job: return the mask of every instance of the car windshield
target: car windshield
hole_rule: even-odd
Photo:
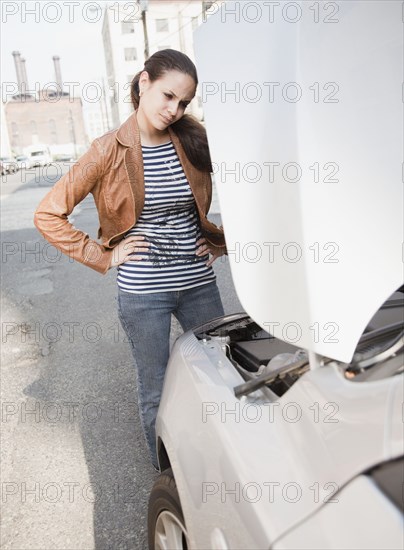
[[[28,160],[28,157],[24,156],[17,156],[16,159],[18,161]]]
[[[36,151],[32,153],[31,152],[31,156],[37,156],[44,155],[47,153],[44,151]]]

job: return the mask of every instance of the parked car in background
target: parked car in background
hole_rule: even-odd
[[[23,169],[28,169],[33,167],[34,166],[32,161],[30,157],[24,155],[20,155],[16,157],[16,162],[20,170]]]
[[[18,164],[14,158],[10,157],[2,157],[0,158],[1,166],[1,174],[3,175],[16,172],[20,169],[19,168]]]
[[[54,156],[54,161],[57,162],[75,162],[76,158],[75,160],[74,155],[68,154],[58,154]]]
[[[52,157],[48,146],[40,144],[36,144],[38,145],[33,145],[26,148],[26,153],[28,157],[29,157],[33,167],[40,166],[44,166],[49,165],[52,161]]]

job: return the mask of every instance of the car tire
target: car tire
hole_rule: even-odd
[[[188,543],[185,523],[180,500],[172,470],[169,468],[159,475],[153,486],[149,499],[148,514],[148,530],[149,550],[160,550],[167,548],[175,550],[188,549]]]

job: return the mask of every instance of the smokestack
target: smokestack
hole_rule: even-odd
[[[55,71],[56,83],[59,85],[60,89],[60,93],[63,93],[63,86],[61,74],[60,63],[60,57],[55,55],[54,55],[52,59],[53,59]]]
[[[28,82],[26,68],[26,62],[25,58],[21,58],[20,60],[21,64],[22,82],[25,86],[25,92],[28,90],[29,86],[28,87]]]
[[[22,91],[22,85],[23,77],[21,63],[20,52],[18,51],[13,51],[12,54],[14,58],[15,67],[17,79],[19,93],[23,92]]]

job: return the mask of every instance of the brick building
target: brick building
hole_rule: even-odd
[[[53,155],[60,153],[79,154],[85,150],[88,145],[83,118],[81,98],[66,96],[56,96],[48,99],[45,94],[41,93],[39,98],[19,96],[6,103],[5,111],[11,148],[14,154],[22,154],[25,148],[36,143],[44,143],[48,145]]]
[[[16,155],[25,153],[25,148],[36,143],[47,144],[53,156],[60,154],[67,154],[78,156],[88,148],[89,142],[86,133],[83,116],[82,102],[81,98],[73,97],[64,92],[60,73],[59,58],[54,56],[56,80],[52,85],[35,93],[24,93],[29,88],[26,81],[26,74],[19,52],[13,52],[15,62],[19,93],[13,96],[4,106],[10,145],[12,153]]]

